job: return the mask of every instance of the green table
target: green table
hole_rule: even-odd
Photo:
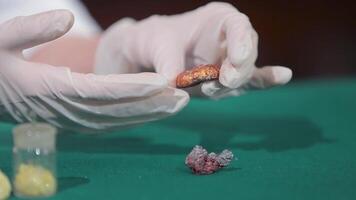
[[[59,192],[53,199],[133,199],[137,200],[180,199],[264,199],[323,199],[356,199],[356,79],[298,81],[286,86],[266,91],[254,92],[244,96],[220,101],[192,100],[184,110],[174,117],[117,133],[106,134],[99,136],[89,136],[65,134],[60,135],[58,145],[58,154]],[[195,144],[200,144],[212,151],[219,151],[230,147],[239,160],[235,160],[230,167],[210,176],[193,176],[184,164],[185,157]],[[11,173],[11,125],[0,124],[0,167],[7,173]]]

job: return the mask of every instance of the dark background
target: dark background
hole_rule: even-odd
[[[293,69],[295,78],[346,76],[356,75],[356,5],[355,1],[349,0],[341,0],[337,1],[333,0],[288,0],[239,0],[237,1],[226,1],[233,4],[242,12],[248,15],[253,25],[260,35],[258,65],[275,64],[288,66]],[[154,14],[175,14],[194,9],[209,2],[210,1],[172,0],[174,1],[162,0],[140,1],[138,0],[122,1],[107,0],[103,1],[95,0],[84,0],[91,13],[98,21],[103,28],[107,28],[110,24],[123,17],[132,17],[136,19],[142,19]]]

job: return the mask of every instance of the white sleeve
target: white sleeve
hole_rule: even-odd
[[[87,36],[98,35],[101,31],[100,27],[92,17],[88,11],[82,3],[78,0],[0,0],[0,23],[16,16],[20,16],[29,15],[45,11],[56,9],[67,9],[74,13],[75,21],[73,27],[69,32],[69,34],[78,34],[82,36]]]

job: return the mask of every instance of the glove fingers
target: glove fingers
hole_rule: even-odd
[[[234,89],[228,88],[223,85],[217,81],[213,81],[202,84],[201,89],[203,94],[213,99],[219,99],[230,96],[238,96],[242,94],[249,89],[262,89],[280,85],[284,85],[290,81],[292,77],[292,72],[289,68],[278,66],[270,66],[266,67],[260,68],[255,68],[252,76],[246,84],[239,89]]]
[[[166,43],[166,46],[162,47],[158,49],[153,62],[156,72],[162,75],[168,79],[169,85],[174,86],[175,86],[175,82],[177,75],[183,71],[184,71],[185,67],[185,53],[182,47],[175,43]]]
[[[234,16],[227,19],[224,24],[226,35],[227,45],[228,51],[227,53],[229,58],[234,66],[239,67],[252,53],[253,48],[255,48],[255,44],[253,42],[252,33],[251,35],[253,29],[247,17],[242,14],[237,15],[239,16]]]
[[[71,90],[68,91],[74,92],[74,96],[84,99],[107,100],[114,100],[139,97],[144,97],[149,96],[162,91],[168,86],[166,79],[162,76],[158,74],[154,73],[124,74],[98,75],[91,74],[87,74],[71,73],[70,79],[71,83],[69,86]]]
[[[227,88],[217,81],[212,81],[204,83],[203,82],[201,89],[202,89],[202,93],[212,99],[216,100],[227,97],[233,96],[237,96],[241,95],[244,91],[243,89],[235,89]]]
[[[220,73],[219,78],[220,83],[226,87],[233,89],[235,89],[239,87],[248,82],[248,81],[251,77],[253,74],[255,67],[254,65],[250,65],[249,67],[245,67],[244,70],[239,69],[234,67],[230,61],[229,59],[225,59],[220,69]]]
[[[167,80],[161,75],[154,73],[124,74],[99,75],[89,74],[84,74],[71,72],[69,68],[63,67],[55,67],[48,65],[18,60],[20,66],[26,66],[24,69],[15,71],[9,75],[21,77],[17,85],[23,92],[25,96],[36,96],[40,95],[49,96],[53,96],[61,99],[63,96],[80,99],[105,100],[114,100],[139,97],[145,97],[163,91],[168,85]]]
[[[0,46],[10,50],[20,50],[32,47],[55,39],[65,34],[72,26],[74,22],[74,18],[71,12],[64,10],[52,10],[54,11],[43,12],[43,13],[27,16],[17,17],[10,20],[0,25],[0,38],[1,42]]]
[[[222,91],[217,93],[213,96],[211,98],[215,100],[219,100],[224,98],[233,97],[239,96],[244,94],[245,92],[245,90],[241,89],[229,89],[231,90],[227,90],[223,91],[222,89]]]
[[[249,78],[252,69],[257,57],[257,52],[258,38],[257,34],[252,27],[247,17],[242,14],[238,14],[238,15],[231,17],[226,20],[224,25],[226,34],[227,46],[227,56],[229,61],[229,65],[222,66],[223,73],[221,73],[220,77],[221,83],[227,87],[232,88],[236,88],[240,86],[244,83],[238,80],[239,77],[246,77],[243,81]],[[230,73],[224,73],[224,71],[228,72]],[[233,69],[227,69],[229,68],[235,68]],[[237,78],[234,75],[238,76]]]
[[[280,85],[283,85],[287,83],[291,80],[292,76],[292,71],[288,68],[280,66],[269,66],[261,68],[256,68],[253,75],[250,80],[248,84],[245,86],[249,89],[262,89]]]
[[[67,104],[81,110],[83,112],[94,115],[102,116],[102,115],[114,117],[119,118],[134,117],[138,117],[142,115],[146,115],[152,113],[163,113],[172,114],[177,112],[186,105],[189,99],[189,95],[185,91],[169,87],[160,92],[146,97],[141,97],[121,99],[108,101],[94,100],[75,100],[68,98],[63,99]]]
[[[210,97],[214,96],[217,92],[225,88],[223,85],[222,85],[217,81],[208,81],[210,82],[206,82],[201,85],[201,92],[205,95],[209,97]]]
[[[184,91],[172,88],[167,88],[160,93],[144,98],[138,98],[125,101],[120,100],[107,102],[92,100],[94,101],[85,100],[78,102],[76,102],[68,98],[55,101],[49,98],[42,98],[41,100],[46,103],[46,106],[51,108],[47,110],[56,111],[60,111],[54,115],[59,116],[64,120],[57,120],[67,124],[56,124],[57,126],[64,127],[79,127],[87,129],[103,130],[112,129],[116,127],[129,126],[159,119],[172,115],[182,109],[189,102],[189,95]],[[51,115],[41,117],[45,119],[51,120]]]

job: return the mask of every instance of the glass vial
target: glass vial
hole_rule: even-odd
[[[33,198],[48,197],[54,195],[57,190],[56,165],[56,129],[52,126],[48,124],[35,122],[33,123],[22,124],[15,127],[13,131],[13,138],[14,142],[13,153],[13,187],[15,196],[25,198]]]

